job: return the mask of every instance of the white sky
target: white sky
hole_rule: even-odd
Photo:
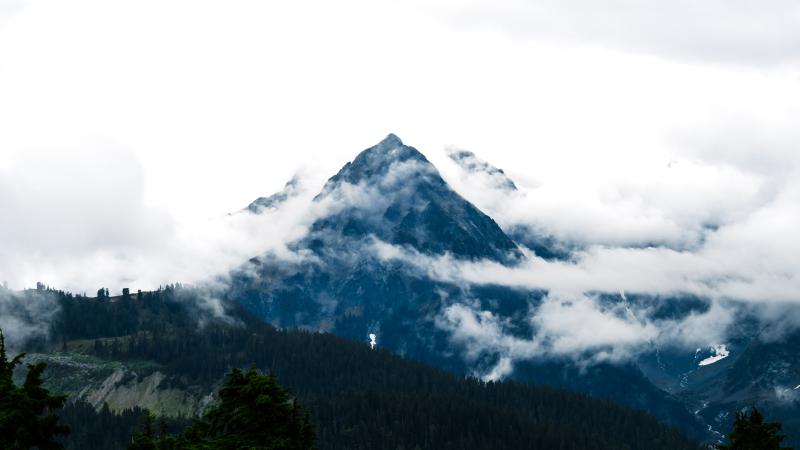
[[[784,195],[800,161],[796,121],[800,116],[800,8],[795,1],[647,1],[533,0],[409,1],[367,0],[270,2],[228,1],[0,0],[0,208],[0,241],[6,248],[0,268],[15,285],[27,285],[52,263],[49,280],[65,281],[56,258],[105,250],[133,259],[129,249],[158,244],[151,236],[167,236],[182,224],[226,214],[279,189],[298,169],[322,179],[391,131],[422,151],[458,184],[442,152],[448,146],[467,149],[508,172],[518,184],[542,192],[532,211],[496,211],[499,220],[537,215],[568,238],[609,243],[655,241],[682,242],[683,230],[704,222],[735,222]],[[596,235],[579,226],[581,210],[589,210]]]

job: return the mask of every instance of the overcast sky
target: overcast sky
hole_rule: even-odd
[[[0,0],[0,277],[21,288],[39,279],[67,288],[89,290],[96,286],[134,282],[146,288],[161,282],[200,278],[250,253],[277,246],[308,218],[285,219],[281,233],[265,232],[248,223],[235,238],[220,232],[215,219],[277,190],[298,171],[307,176],[310,193],[347,161],[392,131],[427,155],[459,190],[504,223],[531,223],[559,237],[592,245],[621,246],[663,243],[673,248],[694,248],[708,227],[728,233],[716,240],[730,254],[770,246],[761,268],[794,275],[795,266],[776,257],[784,249],[800,249],[800,239],[789,231],[797,222],[800,115],[800,4],[791,0],[760,1],[484,0],[392,1],[366,0],[270,2],[226,1]],[[447,148],[467,149],[506,171],[527,194],[523,203],[502,202],[451,166],[444,153]],[[201,264],[223,249],[228,252],[224,264]]]

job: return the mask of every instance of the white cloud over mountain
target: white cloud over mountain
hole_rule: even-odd
[[[41,280],[60,288],[90,292],[101,286],[151,289],[161,283],[203,281],[267,250],[294,257],[286,248],[331,204],[308,210],[308,201],[344,162],[391,130],[428,155],[455,189],[507,228],[521,224],[579,249],[570,261],[549,261],[532,256],[518,267],[428,257],[382,246],[385,255],[413,261],[436,278],[465,283],[490,283],[549,290],[548,301],[530,315],[549,339],[547,347],[503,336],[497,320],[468,305],[450,310],[442,323],[461,341],[483,336],[484,344],[508,350],[493,376],[500,376],[520,355],[602,348],[611,359],[650,340],[678,334],[693,342],[716,339],[730,320],[729,299],[757,305],[765,315],[779,316],[780,303],[799,301],[800,150],[796,123],[800,107],[800,7],[790,1],[625,2],[481,0],[416,3],[381,1],[229,2],[149,1],[125,2],[0,1],[0,277],[19,289]],[[649,293],[691,293],[713,298],[711,311],[678,323],[656,323],[634,309],[633,316],[602,308],[589,291]],[[497,176],[466,175],[440,151],[447,146],[465,148],[505,170],[520,191],[497,190]],[[306,167],[302,194],[262,216],[225,214],[281,187],[299,167]],[[590,336],[572,328],[576,317],[596,325],[601,332]],[[347,199],[368,202],[375,199],[355,189]]]

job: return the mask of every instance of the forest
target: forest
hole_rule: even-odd
[[[96,298],[72,294],[43,287],[24,292],[22,296],[44,296],[57,303],[60,312],[52,323],[49,337],[29,340],[25,351],[57,353],[82,352],[104,360],[121,361],[148,361],[155,363],[141,372],[157,370],[167,375],[173,386],[200,386],[212,393],[231,369],[253,367],[276,378],[309,414],[321,449],[565,449],[696,449],[700,446],[676,430],[663,425],[649,415],[570,391],[510,382],[488,382],[451,374],[378,348],[326,334],[295,329],[279,330],[260,320],[235,304],[225,302],[225,313],[215,317],[197,306],[203,293],[193,288],[171,285],[152,292],[125,293],[111,298],[102,288]],[[141,429],[145,411],[139,408],[119,412],[72,398],[61,412],[61,418],[73,431],[61,440],[66,449],[125,449],[133,433]],[[170,417],[165,422],[171,433],[177,433],[188,425],[190,417]]]

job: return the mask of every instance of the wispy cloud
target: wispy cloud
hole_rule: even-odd
[[[377,241],[372,245],[377,256],[386,260],[400,260],[435,279],[464,286],[493,285],[544,291],[548,294],[540,303],[531,306],[528,317],[532,332],[529,336],[520,336],[506,319],[472,304],[456,304],[446,308],[437,323],[465,353],[469,360],[477,361],[481,355],[493,355],[498,362],[481,375],[490,378],[512,370],[514,362],[521,359],[548,357],[568,358],[582,364],[623,361],[653,349],[653,345],[662,347],[693,348],[723,342],[728,338],[730,326],[744,310],[768,322],[777,322],[776,335],[797,328],[800,324],[797,314],[786,315],[786,309],[797,311],[797,278],[781,277],[764,269],[763,260],[752,264],[750,259],[737,259],[710,242],[697,253],[663,248],[620,248],[594,247],[578,253],[570,261],[547,261],[530,254],[520,265],[510,266],[488,261],[474,262],[461,260],[448,256],[423,255],[407,248],[400,248]],[[674,316],[660,317],[657,306],[668,299],[678,305],[700,297],[706,299],[707,307]],[[627,292],[653,301],[629,301]],[[600,300],[599,294],[618,296],[616,301]]]
[[[528,317],[532,332],[526,336],[519,333],[509,319],[501,317],[470,302],[452,304],[446,307],[436,319],[436,325],[449,333],[449,339],[473,366],[476,375],[488,380],[502,379],[513,372],[515,363],[521,360],[552,358],[570,361],[582,367],[604,362],[617,363],[627,361],[657,347],[689,349],[724,341],[734,310],[714,302],[707,311],[691,313],[683,317],[656,319],[646,306],[626,302],[602,303],[593,294],[570,297],[549,294],[537,305],[531,307]]]
[[[75,292],[93,292],[102,285],[117,291],[124,287],[147,290],[172,282],[195,283],[206,282],[244,263],[251,258],[268,252],[286,260],[301,257],[286,248],[288,244],[304,235],[310,225],[327,205],[312,203],[311,199],[322,182],[311,186],[301,184],[296,195],[286,200],[281,208],[257,214],[243,212],[200,220],[182,221],[163,209],[151,206],[144,200],[144,181],[141,166],[132,151],[104,143],[82,142],[59,152],[33,150],[0,170],[0,206],[3,212],[0,222],[0,280],[5,280],[14,288],[32,287],[37,281]]]
[[[50,330],[60,310],[59,304],[44,291],[36,291],[16,292],[0,286],[0,328],[3,332],[8,346],[12,351],[18,351],[28,341],[32,339],[46,340],[50,334]]]
[[[800,60],[800,54],[797,50],[800,36],[800,7],[791,0],[774,1],[767,3],[750,0],[728,1],[718,0],[699,2],[680,0],[665,3],[655,0],[631,2],[620,0],[607,1],[600,3],[589,0],[512,0],[490,1],[485,0],[457,1],[446,0],[434,2],[425,2],[424,6],[459,26],[478,27],[499,30],[530,39],[551,39],[622,48],[631,51],[693,61],[760,65],[765,64],[795,63]]]

